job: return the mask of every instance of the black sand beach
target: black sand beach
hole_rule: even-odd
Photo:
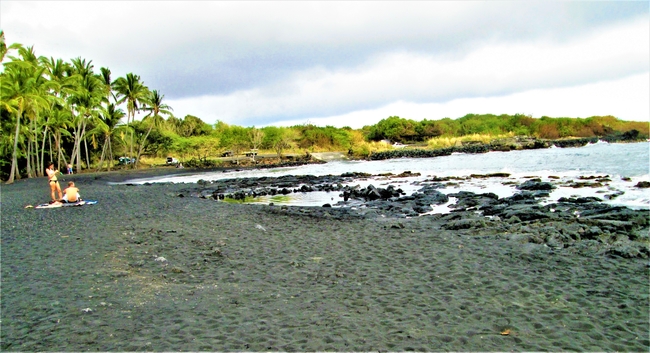
[[[649,271],[648,258],[624,258],[570,248],[553,249],[545,245],[520,242],[495,220],[479,232],[473,229],[448,229],[444,218],[430,216],[407,218],[343,219],[290,207],[232,204],[186,196],[188,185],[108,185],[107,181],[121,181],[135,174],[109,173],[73,177],[84,198],[99,201],[97,205],[54,209],[25,209],[25,205],[45,202],[50,197],[45,179],[21,180],[12,185],[1,185],[2,351],[508,351],[646,351],[650,350]],[[154,170],[137,173],[142,177],[170,170]]]

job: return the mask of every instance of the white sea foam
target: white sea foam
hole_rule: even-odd
[[[490,152],[482,154],[461,154],[432,158],[404,158],[379,161],[335,161],[324,164],[307,165],[298,167],[190,174],[127,181],[131,183],[160,182],[195,183],[200,180],[216,180],[251,177],[295,175],[338,175],[348,172],[362,172],[372,174],[392,173],[397,174],[407,171],[422,174],[418,177],[388,179],[384,177],[364,178],[347,184],[353,186],[367,187],[370,183],[381,188],[390,184],[410,194],[421,188],[421,183],[433,177],[467,177],[474,174],[509,173],[510,177],[473,178],[465,180],[453,180],[440,191],[448,195],[462,190],[478,193],[492,192],[501,197],[508,197],[520,191],[515,186],[533,177],[550,182],[558,186],[544,202],[551,203],[562,197],[597,197],[612,205],[622,205],[635,208],[650,208],[650,190],[634,187],[640,181],[650,181],[649,152],[650,143],[616,144],[599,142],[580,148],[563,148],[502,152]],[[271,197],[260,197],[254,202],[265,203],[271,202],[298,205],[320,206],[325,203],[335,204],[342,199],[337,192],[293,193],[278,200]],[[573,182],[594,183],[594,179],[580,179],[580,177],[606,177],[611,181],[602,182],[603,186],[574,188],[568,186]]]

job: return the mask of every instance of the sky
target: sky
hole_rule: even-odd
[[[299,124],[360,128],[393,115],[413,120],[455,118],[470,114],[529,114],[535,117],[585,117],[610,114],[624,120],[650,121],[650,2],[646,1],[540,1],[399,1],[329,1],[325,2],[235,1],[23,1],[1,0],[0,5],[0,28],[5,32],[6,42],[34,46],[35,54],[67,60],[79,57],[91,60],[97,70],[108,66],[114,79],[130,72],[139,75],[147,87],[161,91],[176,116],[194,115],[211,124],[218,121],[241,126],[291,126]]]

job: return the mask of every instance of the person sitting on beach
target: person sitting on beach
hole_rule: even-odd
[[[62,191],[61,189],[56,174],[60,172],[59,171],[54,169],[54,164],[50,163],[46,171],[48,177],[48,181],[51,191],[51,193],[52,201],[56,201],[62,199]],[[55,196],[55,192],[58,192],[59,197],[58,200]]]
[[[82,200],[81,199],[79,194],[79,190],[75,185],[73,181],[69,181],[71,182],[68,182],[68,187],[64,190],[64,194],[65,194],[62,199],[63,202],[70,203],[75,203]]]

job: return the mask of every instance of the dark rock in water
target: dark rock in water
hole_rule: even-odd
[[[322,207],[327,208],[331,208],[332,206],[331,204],[327,203],[323,205],[322,206]]]
[[[535,193],[528,191],[517,193],[509,197],[506,197],[499,200],[499,203],[512,205],[513,204],[537,204],[536,196],[537,197]]]
[[[451,197],[455,197],[458,199],[455,205],[452,207],[457,210],[463,209],[467,210],[474,209],[482,210],[487,208],[489,214],[491,207],[497,203],[499,198],[496,194],[492,193],[474,194],[476,193],[460,191],[462,192],[447,195]]]
[[[510,173],[491,173],[489,174],[472,174],[471,173],[470,178],[482,178],[480,179],[486,178],[499,177],[506,178],[510,176]]]
[[[516,187],[518,188],[516,189],[525,190],[551,190],[556,188],[552,183],[548,182],[543,182],[542,183],[540,179],[533,179],[525,182]]]
[[[604,195],[604,198],[608,200],[612,200],[618,197],[619,196],[623,195],[625,193],[622,191],[616,191],[616,192],[609,194]]]
[[[564,148],[569,147],[581,147],[586,145],[589,143],[597,143],[599,139],[597,137],[593,137],[591,138],[568,139],[562,140],[554,140],[553,139],[552,144],[558,147]]]
[[[597,188],[602,187],[605,185],[600,182],[571,182],[566,185],[567,186],[573,188],[581,188],[586,187]]]
[[[419,176],[422,174],[420,173],[413,173],[410,171],[405,171],[393,177],[399,178],[406,177],[412,177]]]
[[[449,197],[438,190],[436,186],[427,185],[420,189],[412,195],[413,199],[416,203],[421,205],[425,204],[432,205],[437,205],[446,203],[449,201]]]
[[[635,186],[635,187],[640,188],[650,188],[650,182],[646,181],[639,181]]]
[[[375,200],[380,199],[382,198],[381,194],[377,188],[373,185],[372,184],[367,187],[365,194],[364,192],[364,194],[365,198],[369,200]]]
[[[571,197],[571,198],[562,197],[557,201],[559,202],[563,202],[581,204],[585,203],[598,202],[602,202],[602,199],[600,199],[596,197],[583,197],[575,198]]]

